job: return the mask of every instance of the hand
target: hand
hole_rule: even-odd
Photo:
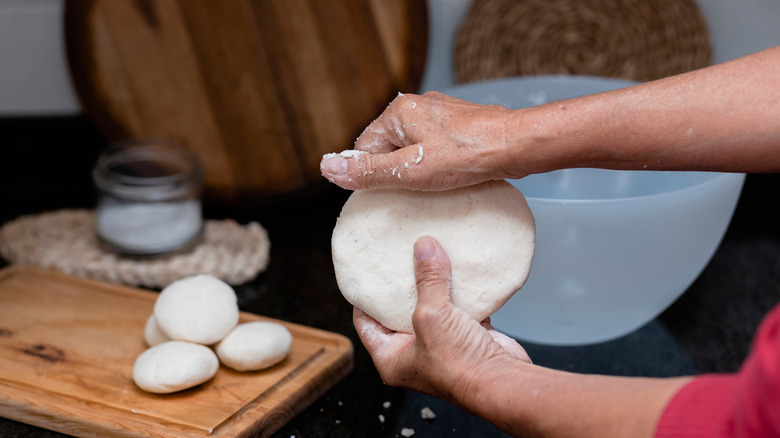
[[[464,311],[452,305],[449,300],[451,269],[448,257],[437,241],[430,237],[422,237],[415,243],[414,252],[418,297],[417,306],[413,318],[414,334],[392,332],[355,307],[353,317],[356,329],[363,343],[371,355],[383,381],[392,386],[401,386],[430,394],[459,405],[463,405],[483,375],[498,367],[511,367],[519,361],[530,363],[530,359],[523,348],[512,339],[494,330],[488,321],[479,323]]]
[[[579,167],[632,170],[677,170],[757,173],[780,171],[780,129],[778,123],[780,92],[780,47],[774,47],[739,59],[683,74],[620,89],[546,104],[521,110],[512,110],[496,105],[478,105],[434,92],[418,95],[399,95],[376,120],[369,125],[356,141],[354,155],[327,154],[319,167],[325,177],[344,188],[395,187],[422,190],[445,190],[503,178],[521,178],[530,174]]]
[[[689,382],[690,378],[654,379],[578,374],[554,370],[531,364],[525,351],[517,342],[494,330],[487,321],[479,323],[449,301],[451,269],[449,259],[441,246],[432,237],[421,237],[415,244],[414,251],[418,298],[413,320],[413,334],[392,332],[358,309],[354,308],[353,319],[357,331],[385,383],[428,393],[485,419],[511,435],[534,437],[652,437],[662,411],[672,395]]]
[[[374,187],[399,187],[421,190],[442,190],[471,185],[490,180],[510,177],[517,178],[527,175],[526,172],[509,171],[510,164],[506,134],[511,110],[499,105],[486,106],[474,104],[436,92],[430,92],[421,96],[411,94],[399,95],[376,120],[371,123],[357,139],[354,154],[327,154],[321,162],[321,171],[327,179],[346,189],[360,189]]]

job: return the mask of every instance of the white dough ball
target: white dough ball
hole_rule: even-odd
[[[192,342],[208,345],[214,344],[220,340],[238,324],[239,312],[236,294],[230,285],[211,275],[197,275],[174,282],[161,291],[155,303],[154,310],[154,316],[160,328],[172,339]]]
[[[145,327],[144,334],[144,340],[149,347],[153,347],[154,346],[171,340],[171,338],[160,328],[155,319],[154,314],[151,314],[147,320]]]
[[[292,335],[285,326],[271,322],[258,321],[240,324],[232,331],[217,345],[215,349],[220,361],[225,365],[238,371],[254,371],[264,369],[276,364],[284,359],[289,353],[293,339]]]
[[[192,387],[209,380],[215,375],[219,367],[219,362],[217,357],[211,349],[202,345],[179,341],[168,341],[150,348],[139,355],[134,365],[133,372],[133,380],[141,388],[146,391],[156,393],[171,393]]]
[[[391,330],[412,333],[412,317],[417,301],[413,248],[416,240],[425,235],[432,236],[442,245],[452,263],[452,303],[480,322],[500,308],[525,282],[529,274],[535,246],[535,225],[533,216],[522,193],[506,181],[501,180],[442,192],[415,191],[400,189],[372,189],[355,191],[346,202],[336,223],[332,237],[332,253],[337,282],[342,293],[348,301]]]

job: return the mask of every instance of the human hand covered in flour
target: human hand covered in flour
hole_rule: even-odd
[[[355,143],[355,150],[366,153],[328,154],[321,161],[321,171],[330,181],[346,189],[358,189],[374,187],[399,187],[420,190],[443,190],[471,185],[494,179],[526,176],[530,172],[507,165],[507,146],[506,137],[509,109],[498,105],[478,105],[436,92],[428,92],[423,95],[405,94],[394,99],[383,113],[366,128]]]
[[[348,154],[326,154],[321,162],[321,171],[326,178],[343,188],[352,190],[376,187],[398,187],[419,190],[446,190],[504,178],[517,178],[558,169],[585,167],[630,170],[684,170],[756,173],[773,172],[776,168],[776,104],[780,92],[774,84],[779,80],[776,65],[780,52],[778,47],[727,63],[639,85],[518,110],[511,110],[499,105],[478,105],[436,92],[399,95],[365,130],[356,141],[355,150]]]
[[[401,386],[421,391],[460,405],[464,404],[479,381],[479,377],[493,369],[510,366],[518,362],[532,362],[526,352],[516,341],[494,330],[488,321],[479,323],[464,311],[452,305],[449,298],[451,269],[449,258],[439,243],[431,237],[421,237],[414,245],[414,263],[418,294],[417,306],[413,318],[414,334],[391,331],[356,307],[353,314],[354,323],[361,340],[371,355],[383,381],[392,386]]]

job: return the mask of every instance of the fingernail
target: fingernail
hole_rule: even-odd
[[[429,238],[419,238],[415,244],[414,249],[415,258],[417,262],[424,262],[429,260],[434,257],[435,250],[435,246],[433,241]]]
[[[324,173],[326,172],[334,176],[343,175],[347,174],[348,165],[346,159],[337,154],[335,154],[328,156],[324,157],[321,165],[321,169]]]

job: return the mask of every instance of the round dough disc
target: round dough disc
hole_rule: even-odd
[[[219,362],[217,357],[211,349],[202,345],[179,341],[168,341],[150,348],[139,355],[134,365],[133,372],[133,380],[138,386],[146,391],[156,393],[171,393],[192,387],[209,380],[215,375],[219,367]]]
[[[239,310],[234,290],[226,283],[211,275],[196,275],[172,283],[162,290],[155,303],[154,310],[154,316],[158,325],[171,339],[187,341],[206,345],[210,345],[219,341],[237,325],[239,316]]]
[[[161,330],[155,319],[154,314],[151,314],[147,320],[145,327],[144,334],[144,340],[149,347],[155,346],[164,342],[170,341],[171,339],[166,333]]]
[[[285,326],[272,322],[256,321],[241,324],[228,334],[215,348],[218,357],[223,364],[238,371],[254,371],[264,369],[276,364],[284,359],[289,353],[292,342],[292,335]]]
[[[530,270],[535,244],[535,226],[533,216],[521,192],[504,180],[440,192],[413,191],[401,189],[375,189],[355,191],[346,202],[336,223],[332,237],[332,252],[337,281],[344,298],[389,329],[412,333],[412,315],[416,306],[417,294],[413,260],[413,244],[420,236],[433,236],[445,248],[452,265],[452,303],[480,321],[488,317],[501,307],[525,283]]]

